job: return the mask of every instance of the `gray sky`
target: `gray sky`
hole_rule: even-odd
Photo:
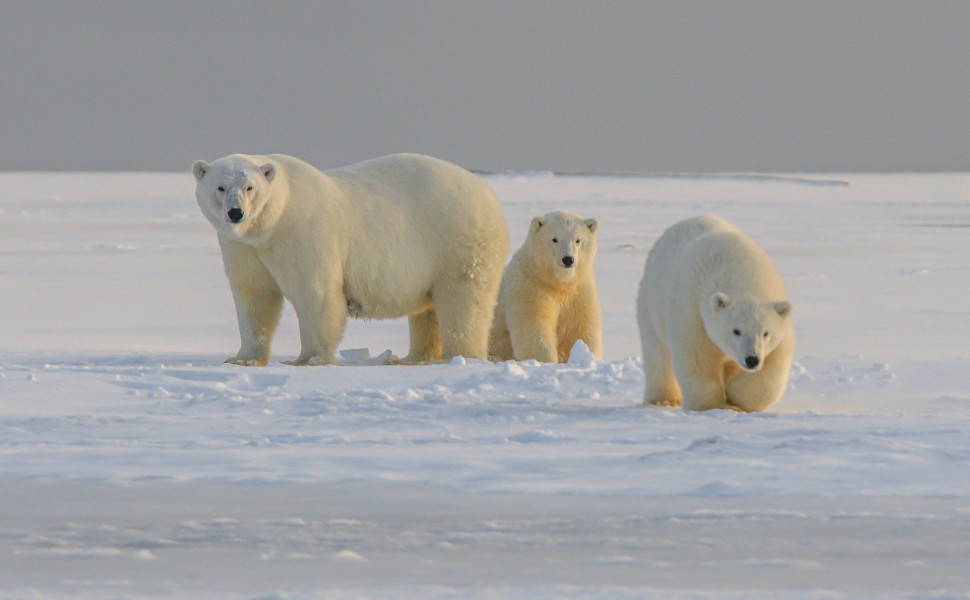
[[[965,170],[970,163],[970,2],[899,1],[569,1],[503,0],[295,2],[93,2],[0,0],[0,170],[187,170],[196,158],[211,160],[232,152],[294,154],[325,169],[396,151],[423,152],[483,170],[640,171],[644,172]]]

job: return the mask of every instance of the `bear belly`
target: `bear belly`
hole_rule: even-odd
[[[366,298],[353,294],[347,294],[346,299],[348,316],[355,319],[368,320],[380,320],[397,318],[425,311],[433,307],[430,291],[423,294],[413,295],[390,295],[378,298]]]

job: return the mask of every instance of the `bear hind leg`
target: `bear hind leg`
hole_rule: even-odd
[[[437,313],[433,307],[424,311],[413,314],[408,317],[410,337],[408,355],[403,359],[394,362],[394,364],[419,364],[434,361],[441,357],[442,351],[442,345],[440,329]]]
[[[445,285],[435,289],[432,293],[435,311],[438,319],[441,342],[441,360],[449,360],[457,356],[484,360],[488,358],[488,348],[489,334],[496,297],[495,293],[486,293],[471,282],[463,284]]]

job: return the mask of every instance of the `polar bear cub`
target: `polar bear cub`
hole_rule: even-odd
[[[593,269],[598,222],[568,211],[557,211],[532,219],[525,242],[514,254],[504,273],[490,336],[489,354],[496,360],[518,360],[533,359],[543,362],[565,362],[573,345],[581,339],[598,359],[602,353],[601,314]]]
[[[682,405],[685,410],[730,409],[761,412],[778,400],[786,388],[792,361],[795,337],[790,316],[792,308],[782,278],[764,250],[735,226],[714,216],[700,216],[676,223],[662,234],[648,255],[636,302],[646,384],[643,402],[664,405]]]
[[[236,154],[212,162],[198,161],[193,166],[198,204],[216,231],[236,308],[241,340],[240,351],[226,362],[254,366],[265,366],[270,354],[270,343],[279,320],[284,298],[293,303],[298,319],[302,350],[292,365],[332,364],[348,316],[375,319],[409,316],[410,346],[405,362],[415,363],[457,356],[486,359],[488,335],[508,247],[508,233],[496,198],[486,181],[451,163],[420,155],[398,154],[326,172],[287,155],[255,156]]]

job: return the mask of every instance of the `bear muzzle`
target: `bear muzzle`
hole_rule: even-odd
[[[749,370],[755,370],[759,367],[760,363],[760,359],[756,356],[752,355],[745,356],[744,364],[745,368]]]
[[[565,255],[561,260],[562,265],[566,268],[572,268],[575,263],[573,256]]]
[[[233,223],[238,223],[242,221],[244,217],[244,211],[239,207],[231,207],[227,212],[227,220]]]

